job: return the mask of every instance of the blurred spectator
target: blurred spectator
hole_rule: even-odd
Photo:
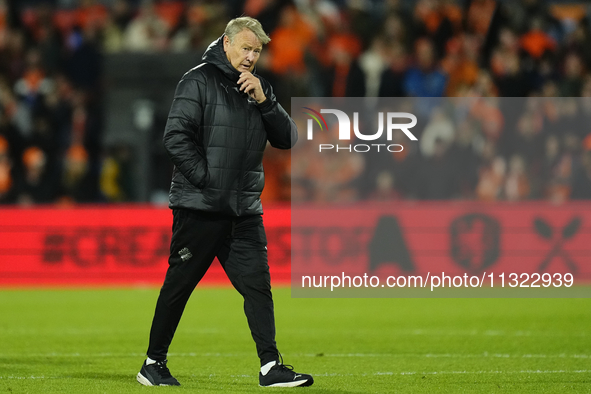
[[[542,183],[542,189],[537,197],[544,197],[553,202],[557,203],[561,203],[567,200],[571,193],[572,171],[573,164],[571,155],[561,153],[561,144],[558,138],[554,135],[549,135],[546,141],[545,153],[540,174],[533,178]]]
[[[166,49],[169,30],[169,26],[157,13],[154,4],[150,1],[144,1],[141,6],[137,15],[129,24],[125,30],[123,44],[125,50],[136,52],[154,52]]]
[[[384,170],[379,173],[376,178],[376,186],[375,190],[369,197],[369,199],[379,201],[391,201],[399,199],[401,196],[399,192],[397,192],[395,185],[395,178],[394,174],[390,171]]]
[[[474,36],[466,35],[459,35],[450,39],[447,43],[447,54],[443,61],[442,67],[448,76],[448,81],[446,89],[446,96],[450,97],[459,96],[464,92],[475,84],[478,78],[480,70],[477,63],[478,57],[478,42]]]
[[[133,12],[127,0],[115,0],[104,22],[104,26],[102,30],[103,40],[103,50],[107,53],[113,53],[120,52],[123,48],[124,33],[133,18]]]
[[[170,45],[173,52],[184,52],[192,50],[203,50],[223,33],[226,22],[224,18],[225,12],[223,3],[206,3],[202,1],[194,0],[188,4],[187,9],[178,27],[174,33]]]
[[[16,29],[7,29],[5,36],[5,44],[1,49],[2,52],[0,58],[0,69],[2,74],[12,86],[22,75],[25,65],[25,53],[26,49],[25,36],[23,31],[15,28]]]
[[[519,55],[519,45],[517,36],[514,31],[508,28],[502,28],[499,34],[499,44],[493,52],[491,59],[491,70],[496,82],[499,92],[499,96],[506,97],[523,97],[528,95],[530,87],[524,77],[521,67],[521,59]]]
[[[429,121],[422,134],[419,142],[422,155],[427,158],[431,157],[435,155],[437,144],[444,143],[449,146],[455,140],[455,128],[451,121],[440,108],[436,108],[433,112]]]
[[[462,21],[462,12],[459,6],[452,0],[419,0],[415,7],[415,17],[417,21],[417,35],[422,36],[429,37],[433,44],[433,50],[435,58],[439,59],[444,56],[446,44],[453,35],[461,29]]]
[[[480,99],[474,100],[473,104],[470,109],[470,114],[472,118],[478,122],[482,133],[485,138],[494,143],[500,140],[505,124],[504,116],[499,107],[500,105],[500,100],[494,96],[486,99]]]
[[[155,1],[154,6],[155,12],[161,20],[165,22],[168,31],[173,31],[178,25],[185,7],[182,1],[176,0],[166,0],[162,1]]]
[[[341,21],[344,22],[334,26],[327,39],[328,53],[326,79],[327,84],[325,96],[340,97],[364,97],[366,92],[365,79],[364,73],[357,61],[361,51],[361,41],[350,32],[347,20]]]
[[[417,40],[415,47],[415,64],[409,68],[404,77],[404,91],[406,95],[418,97],[441,97],[444,93],[446,85],[446,76],[441,72],[437,66],[433,45],[430,40],[424,38]]]
[[[101,192],[109,202],[135,201],[134,182],[132,171],[132,155],[130,147],[123,144],[109,148],[107,155],[103,160],[100,177],[100,188]]]
[[[54,130],[51,125],[50,120],[46,114],[40,113],[33,117],[32,131],[30,136],[26,140],[28,144],[39,147],[45,153],[48,164],[52,169],[59,160],[58,155],[59,147]]]
[[[23,138],[30,136],[32,127],[31,114],[31,109],[26,105],[17,99],[10,86],[0,79],[0,104],[1,104],[5,115],[11,125],[15,127]]]
[[[20,156],[24,147],[24,135],[17,127],[14,117],[16,111],[19,105],[10,91],[10,87],[4,83],[5,82],[0,78],[0,134],[6,141],[14,163],[20,161]]]
[[[544,140],[542,130],[543,130],[544,122],[543,114],[539,110],[539,108],[531,108],[529,111],[527,110],[521,115],[517,121],[515,132],[512,135],[511,150],[514,152],[524,156],[529,163],[536,158],[543,149]]]
[[[243,2],[242,13],[250,16],[260,21],[265,31],[270,32],[274,31],[280,22],[280,18],[279,16],[286,7],[291,7],[291,2],[283,0],[244,0]],[[234,16],[237,16],[241,13],[238,13]],[[226,3],[232,3],[231,1]]]
[[[94,26],[90,26],[83,30],[76,29],[72,30],[67,38],[68,45],[67,46],[68,51],[65,59],[65,70],[66,74],[73,85],[79,88],[87,89],[93,93],[99,86],[100,79],[102,72],[102,55],[98,43],[98,31]]]
[[[54,192],[55,182],[51,177],[47,169],[47,157],[44,151],[38,147],[34,146],[28,148],[24,151],[22,159],[24,166],[24,173],[18,188],[18,203],[22,205],[28,206],[33,204],[46,203],[52,202],[55,196]]]
[[[49,4],[40,3],[37,7],[26,10],[23,15],[23,24],[26,26],[30,41],[36,45],[41,57],[41,67],[49,74],[57,71],[60,66],[60,54],[61,48],[60,35],[55,22],[55,15],[52,8]]]
[[[128,0],[114,0],[111,10],[110,15],[115,23],[121,31],[125,30],[133,18],[134,14],[132,7],[130,5]]]
[[[510,160],[504,187],[504,193],[508,201],[518,201],[527,199],[530,192],[530,187],[528,177],[526,173],[525,162],[524,157],[517,155],[513,155]]]
[[[45,72],[42,67],[40,52],[33,48],[28,50],[26,57],[26,65],[21,78],[17,80],[14,87],[14,91],[32,111],[36,107],[46,94],[50,92],[53,87],[53,81],[47,77]]]
[[[556,48],[556,42],[547,34],[543,31],[541,18],[537,17],[531,20],[530,30],[520,38],[520,46],[524,49],[526,53],[534,59],[538,60],[548,51],[554,51]]]
[[[59,199],[61,203],[66,204],[90,202],[96,199],[95,194],[96,186],[92,183],[92,179],[89,172],[89,159],[88,154],[82,145],[78,144],[74,144],[67,150],[63,166],[61,182],[59,193]]]
[[[102,4],[99,0],[80,0],[76,10],[76,25],[80,27],[83,30],[97,30],[103,28],[108,18],[109,11],[106,6]]]
[[[564,62],[564,77],[559,87],[561,97],[575,97],[580,96],[582,85],[583,87],[584,69],[582,60],[580,56],[574,52],[566,55]]]
[[[12,202],[11,195],[13,190],[12,167],[12,162],[9,153],[9,145],[7,139],[0,134],[0,203],[5,203]]]
[[[8,29],[9,19],[8,11],[7,0],[0,0],[0,48],[5,45],[6,35]]]
[[[503,187],[505,182],[506,162],[501,156],[496,156],[490,164],[482,169],[480,173],[479,180],[476,190],[476,193],[479,200],[486,201],[494,201],[502,198]]]
[[[378,93],[379,97],[399,97],[404,96],[404,77],[407,67],[407,56],[404,47],[401,43],[394,42],[387,50],[386,57],[388,64],[381,76],[379,89]]]
[[[466,17],[467,31],[476,35],[482,38],[484,38],[488,32],[495,12],[497,8],[497,0],[472,0],[470,4]]]
[[[278,96],[278,102],[289,105],[289,98],[292,96],[306,96],[308,93],[306,88],[308,75],[305,58],[308,49],[312,44],[315,33],[311,25],[307,22],[303,16],[298,13],[295,7],[291,6],[285,6],[281,12],[278,27],[270,34],[271,40],[268,46],[268,54],[269,58],[268,65],[269,70],[279,78],[280,78],[279,85],[275,90],[285,96]]]
[[[382,36],[377,36],[373,40],[369,49],[362,53],[358,60],[359,67],[364,79],[363,83],[359,91],[354,93],[358,96],[375,97],[379,96],[382,75],[387,66],[388,59],[387,58],[387,46]]]
[[[398,12],[392,12],[387,15],[383,25],[383,36],[385,41],[390,42],[393,46],[397,45],[401,45],[403,50],[410,50],[413,45],[413,37],[409,31],[413,25],[412,25],[408,19],[405,20],[403,15]]]
[[[564,45],[565,51],[572,51],[579,54],[583,60],[583,63],[590,67],[591,65],[591,27],[589,24],[590,15],[588,15],[578,20],[575,28],[565,39]]]
[[[288,6],[283,9],[281,13],[278,27],[272,32],[272,39],[269,45],[270,61],[270,70],[280,76],[285,76],[289,74],[300,75],[305,74],[306,68],[304,57],[307,47],[311,44],[314,34],[314,32],[312,28],[297,11],[294,7]]]
[[[471,88],[465,96],[488,97],[498,97],[499,95],[498,89],[495,84],[489,72],[485,70],[480,70],[474,85],[472,89]]]

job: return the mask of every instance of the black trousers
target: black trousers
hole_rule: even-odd
[[[185,209],[173,209],[173,230],[169,260],[169,267],[158,299],[150,333],[149,347],[147,354],[151,359],[162,360],[166,358],[169,347],[189,297],[210,266],[214,258],[217,257],[234,287],[244,297],[244,309],[251,332],[262,365],[279,358],[275,340],[275,330],[274,313],[266,246],[267,242],[261,215],[237,218],[221,216],[216,214]]]

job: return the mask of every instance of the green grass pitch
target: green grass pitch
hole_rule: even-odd
[[[277,341],[286,363],[293,364],[296,371],[314,374],[316,382],[311,388],[275,389],[258,387],[258,361],[242,310],[241,297],[231,288],[198,288],[190,300],[170,350],[169,367],[181,383],[181,387],[151,388],[140,386],[134,379],[144,358],[149,328],[158,290],[152,289],[16,290],[3,289],[0,293],[0,393],[146,393],[150,392],[251,393],[298,391],[312,393],[591,393],[591,299],[292,299],[288,288],[275,288]]]

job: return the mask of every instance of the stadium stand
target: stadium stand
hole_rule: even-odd
[[[197,64],[201,51],[219,35],[230,17],[246,14],[259,19],[272,39],[259,64],[258,72],[272,82],[283,106],[289,109],[291,96],[472,97],[571,97],[558,106],[539,105],[517,119],[504,118],[496,100],[485,101],[474,115],[475,123],[458,124],[438,113],[422,128],[419,148],[381,162],[344,163],[339,175],[340,198],[350,201],[372,198],[494,200],[549,200],[557,202],[591,198],[591,129],[569,128],[569,124],[590,125],[591,108],[583,98],[591,97],[591,34],[589,6],[582,2],[530,0],[309,1],[205,0],[178,1],[86,0],[0,0],[0,202],[6,204],[64,204],[139,201],[165,202],[170,165],[159,148],[163,109],[154,111],[149,101],[131,101],[134,126],[125,126],[111,110],[116,86],[117,59],[136,59],[138,69],[164,66],[170,56],[184,56],[185,64]],[[290,200],[290,165],[296,165],[289,153],[268,150],[265,159],[267,184],[263,199],[273,202]],[[302,171],[303,182],[322,184],[331,173]],[[330,193],[296,193],[296,197],[317,202],[336,198]],[[419,173],[432,178],[427,189],[412,181]],[[166,89],[172,89],[180,76],[174,69]],[[165,109],[170,104],[168,91],[159,105]],[[108,137],[119,133],[131,136],[123,141]],[[366,179],[362,188],[358,187],[360,178]]]

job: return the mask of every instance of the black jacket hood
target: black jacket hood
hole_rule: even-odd
[[[227,78],[236,83],[239,80],[240,72],[234,68],[227,58],[226,54],[223,48],[223,39],[226,35],[223,35],[211,43],[205,51],[202,57],[202,60],[207,63],[214,65],[220,69]]]

